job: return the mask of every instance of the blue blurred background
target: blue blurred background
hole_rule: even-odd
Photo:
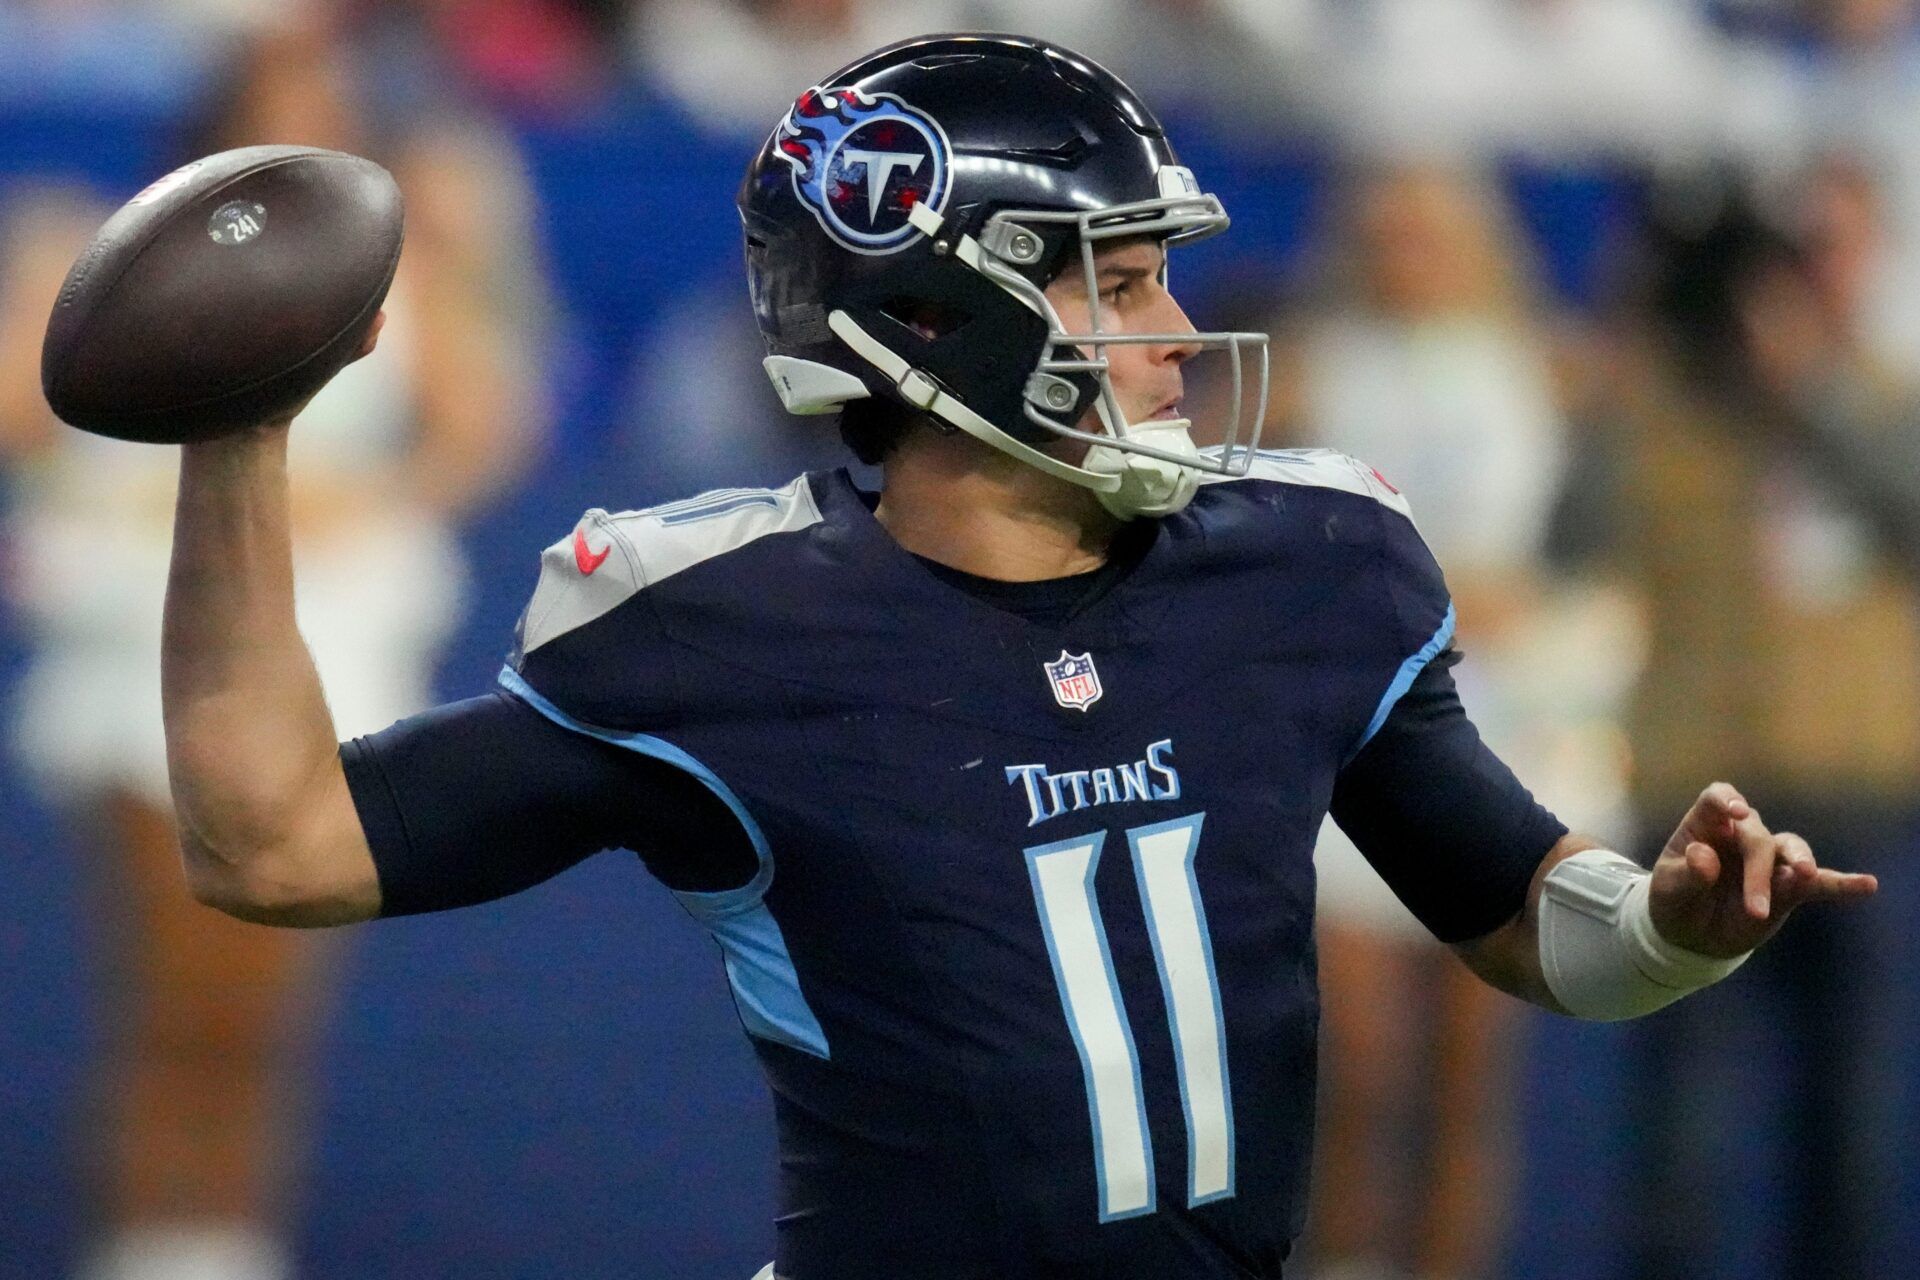
[[[1873,651],[1805,673],[1692,654],[1755,701],[1820,706],[1834,689],[1869,684],[1872,718],[1905,717],[1914,674],[1911,491],[1874,474],[1908,469],[1920,348],[1920,38],[1901,0],[1055,0],[635,0],[308,0],[4,0],[0,18],[0,312],[0,500],[9,519],[0,618],[0,694],[13,724],[0,760],[0,1277],[78,1276],[116,1224],[97,1191],[98,1064],[126,1051],[115,994],[126,924],[98,906],[118,872],[97,786],[69,786],[27,686],[55,637],[32,558],[64,501],[111,542],[67,483],[28,379],[46,309],[26,265],[38,230],[104,213],[185,158],[311,124],[391,163],[443,276],[416,282],[413,353],[423,366],[410,421],[442,412],[499,456],[433,509],[458,544],[445,572],[464,581],[427,664],[436,701],[489,685],[544,547],[590,505],[623,508],[840,462],[830,424],[780,417],[758,369],[731,196],[747,157],[789,99],[867,47],[927,29],[1016,29],[1056,37],[1106,61],[1160,107],[1183,158],[1235,216],[1232,231],[1176,258],[1173,285],[1201,327],[1272,327],[1282,358],[1275,417],[1285,438],[1363,451],[1443,527],[1462,503],[1497,508],[1457,554],[1487,618],[1525,613],[1518,631],[1486,624],[1490,693],[1547,799],[1624,846],[1649,851],[1678,814],[1643,757],[1670,744],[1644,708],[1703,680],[1683,652],[1663,669],[1664,602],[1689,588],[1657,517],[1698,500],[1708,531],[1718,482],[1740,487],[1765,552],[1820,587],[1791,597]],[[279,1128],[273,1225],[302,1277],[602,1276],[745,1280],[771,1255],[770,1113],[706,938],[629,858],[606,854],[512,901],[350,930],[314,964],[299,1016],[314,1038],[282,1068],[305,1103]],[[1799,775],[1777,763],[1814,753],[1782,728],[1779,749],[1716,763],[1754,796],[1859,816],[1867,834],[1827,856],[1883,872],[1884,895],[1825,933],[1793,975],[1741,975],[1779,1000],[1700,995],[1692,1023],[1624,1028],[1497,1012],[1458,1074],[1491,1147],[1430,1167],[1451,1141],[1416,1107],[1380,1137],[1378,1165],[1330,1172],[1333,1198],[1380,1206],[1367,1249],[1329,1222],[1303,1264],[1328,1277],[1897,1276],[1920,1257],[1920,1076],[1912,940],[1916,778],[1900,727],[1852,720],[1876,744]],[[1778,269],[1734,308],[1745,414],[1789,424],[1706,440],[1727,462],[1688,474],[1641,411],[1706,358],[1634,336],[1705,332],[1715,320],[1647,282],[1698,290],[1778,241]],[[1451,497],[1421,488],[1432,459],[1412,450],[1397,468],[1340,435],[1342,380],[1405,390],[1385,426],[1454,412],[1453,439],[1509,414],[1527,448],[1489,448]],[[1498,334],[1499,359],[1442,358],[1431,394],[1417,352],[1434,306]],[[1867,560],[1886,569],[1887,607],[1860,624],[1828,597]],[[1819,419],[1835,374],[1870,366],[1876,413]],[[512,423],[458,402],[459,359],[511,388]],[[433,292],[475,277],[468,330],[441,331]],[[1848,1227],[1808,1260],[1801,1215],[1841,1203]],[[1380,953],[1436,984],[1387,926]],[[1757,211],[1739,238],[1711,238],[1743,200]],[[190,1145],[143,1155],[164,1169],[197,1159]],[[1543,411],[1512,407],[1513,387],[1538,382]],[[1392,1099],[1401,1085],[1365,1083],[1340,1097]],[[1729,550],[1706,574],[1740,580],[1744,564]],[[401,429],[394,467],[425,467]],[[1402,1028],[1421,1056],[1453,1043]],[[1485,496],[1514,478],[1534,504]],[[1367,364],[1385,333],[1401,355]],[[1472,279],[1429,279],[1441,259]]]

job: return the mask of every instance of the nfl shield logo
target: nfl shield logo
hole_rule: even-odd
[[[1073,655],[1063,650],[1058,660],[1043,664],[1057,702],[1064,708],[1086,710],[1102,696],[1102,686],[1093,662],[1088,654]]]

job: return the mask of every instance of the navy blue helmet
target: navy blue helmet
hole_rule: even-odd
[[[1267,398],[1267,335],[1254,333],[1115,334],[1103,332],[1093,265],[1100,241],[1147,234],[1178,245],[1224,230],[1228,215],[1179,163],[1160,123],[1125,83],[1092,61],[1042,39],[974,34],[926,36],[880,49],[805,91],[775,128],[747,171],[739,196],[753,305],[770,353],[765,366],[787,409],[800,414],[836,413],[852,400],[885,397],[1090,490],[1120,515],[1161,514],[1185,504],[1201,471],[1243,475],[1257,443]],[[1234,393],[1217,449],[1196,449],[1185,419],[1126,422],[1107,374],[1108,346],[1171,341],[1227,353]],[[1042,290],[1069,268],[1086,272],[1093,332],[1069,333]],[[1090,445],[1077,465],[1041,448],[1064,437]]]

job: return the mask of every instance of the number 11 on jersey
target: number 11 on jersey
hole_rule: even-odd
[[[1107,833],[1098,832],[1024,850],[1063,1008],[1083,1069],[1091,1119],[1101,1222],[1153,1212],[1157,1205],[1152,1153],[1137,1051],[1122,999],[1093,883]],[[1209,933],[1193,870],[1204,813],[1130,829],[1126,835],[1168,1013],[1186,1123],[1189,1208],[1233,1195],[1234,1182],[1233,1129],[1223,1021]]]

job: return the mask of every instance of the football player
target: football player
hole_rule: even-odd
[[[498,689],[340,746],[293,621],[285,505],[285,421],[185,450],[165,649],[168,734],[189,877],[198,897],[243,918],[306,927],[443,909],[514,893],[604,848],[633,849],[717,939],[737,1006],[773,1089],[782,1156],[776,1274],[784,1279],[1278,1276],[1301,1218],[1313,1111],[1316,1011],[1311,848],[1329,809],[1420,919],[1490,983],[1547,1008],[1591,1018],[1634,1017],[1724,976],[1804,901],[1870,894],[1873,880],[1828,870],[1723,782],[1706,787],[1650,872],[1565,830],[1479,742],[1451,682],[1453,607],[1401,495],[1363,464],[1325,451],[1259,452],[1265,337],[1194,330],[1169,289],[1168,255],[1228,224],[1142,102],[1100,66],[1037,39],[953,35],[877,51],[800,96],[752,163],[740,193],[751,291],[777,393],[795,414],[835,414],[851,449],[885,475],[875,494],[840,470],[613,515],[594,509],[547,550]],[[1189,361],[1221,362],[1231,401],[1212,425],[1182,416]]]

